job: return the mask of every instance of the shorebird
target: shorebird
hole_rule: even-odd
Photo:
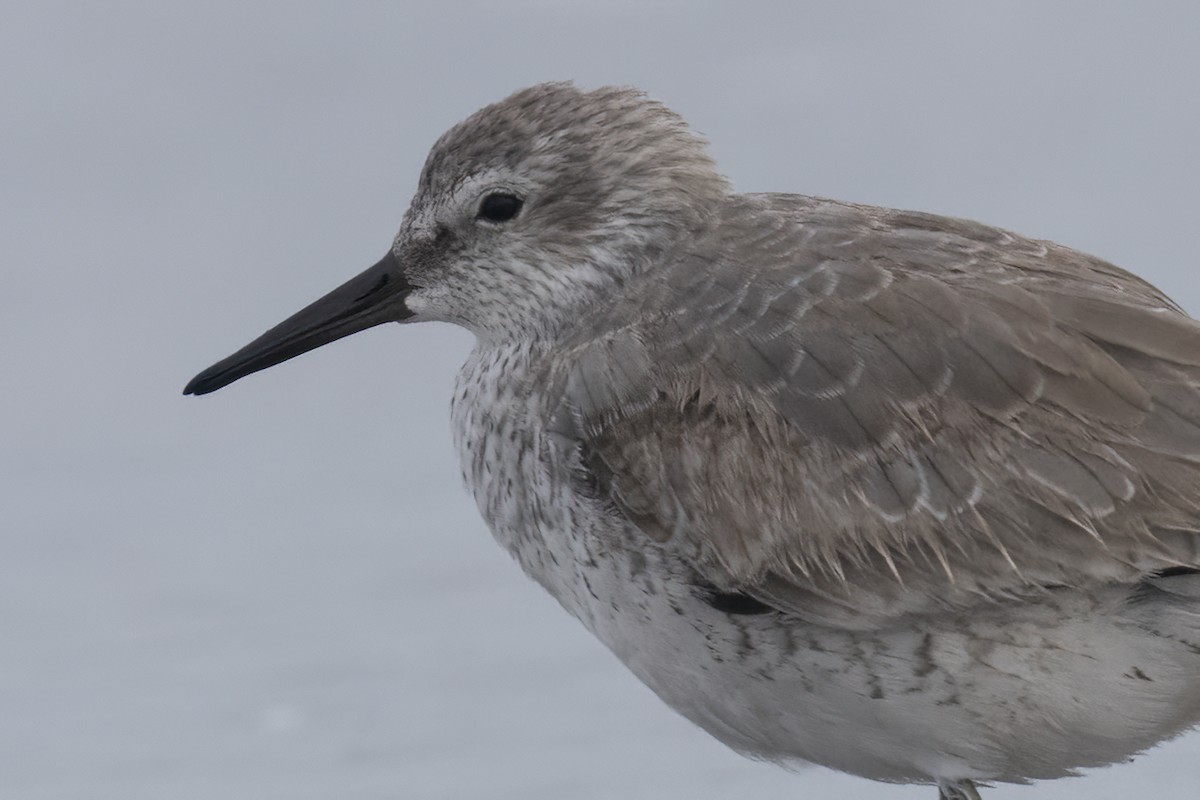
[[[450,321],[473,331],[477,342],[457,380],[451,416],[465,481],[495,537],[525,569],[670,706],[737,751],[784,764],[811,762],[880,781],[934,784],[944,800],[978,797],[977,784],[1054,778],[1122,760],[1196,724],[1200,709],[1200,325],[1149,283],[1098,258],[975,222],[799,195],[735,193],[681,117],[636,90],[551,83],[525,89],[468,117],[437,140],[394,243],[380,262],[193,379],[184,393],[203,394],[343,336],[385,322]]]

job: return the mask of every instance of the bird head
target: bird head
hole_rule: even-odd
[[[447,321],[466,327],[481,338],[554,337],[634,276],[701,231],[716,214],[730,186],[716,170],[703,142],[677,114],[636,90],[610,87],[585,92],[566,82],[529,87],[480,110],[446,132],[433,147],[425,163],[415,195],[388,253],[375,265],[194,378],[184,393],[204,394],[324,344],[384,322]]]

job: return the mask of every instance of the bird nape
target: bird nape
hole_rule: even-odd
[[[185,392],[203,394],[343,336],[383,322],[450,321],[477,334],[451,403],[455,439],[471,491],[493,534],[518,562],[671,707],[741,753],[781,763],[808,761],[880,781],[934,784],[944,800],[974,799],[976,782],[1028,782],[1122,761],[1200,721],[1200,326],[1146,281],[1092,256],[966,220],[788,194],[736,194],[681,117],[634,89],[533,86],[471,115],[436,142],[391,249],[379,263],[192,380]]]

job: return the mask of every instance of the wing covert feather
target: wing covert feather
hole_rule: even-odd
[[[744,591],[799,613],[846,625],[862,619],[1045,591],[1045,587],[1134,580],[1169,565],[1198,566],[1200,458],[1200,327],[1153,287],[1111,265],[1065,248],[959,220],[780,195],[743,196],[709,240],[636,284],[549,366],[551,427],[572,442],[610,501],[652,540],[670,549],[721,590]]]

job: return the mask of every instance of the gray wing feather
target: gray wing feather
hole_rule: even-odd
[[[571,440],[613,504],[651,539],[670,549],[720,589],[745,591],[808,615],[845,624],[866,618],[1042,591],[1047,586],[1138,580],[1153,569],[1197,563],[1200,469],[1200,327],[1148,283],[1090,256],[974,223],[791,196],[746,196],[735,203],[712,238],[637,284],[549,366],[551,427]]]

